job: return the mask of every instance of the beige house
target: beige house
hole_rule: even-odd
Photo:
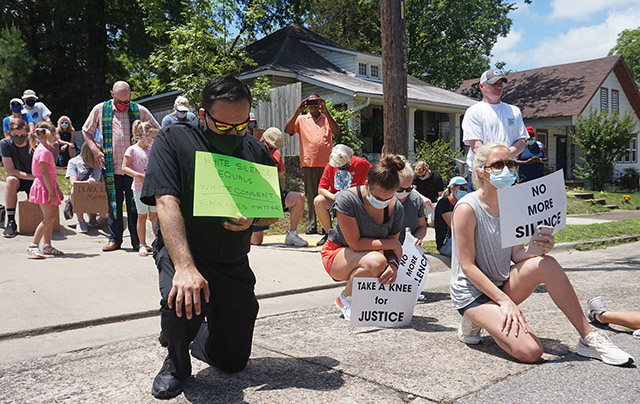
[[[640,93],[622,56],[616,55],[597,59],[509,73],[502,100],[521,108],[525,125],[535,127],[537,139],[545,145],[548,161],[548,169],[552,171],[564,169],[566,178],[570,180],[575,178],[575,165],[580,163],[581,152],[571,141],[569,135],[579,116],[588,115],[591,110],[612,112],[616,111],[623,114],[631,110],[636,120],[636,128],[640,133]],[[627,168],[634,168],[640,171],[640,164],[638,160],[638,134],[629,143],[628,153],[616,164],[615,169],[617,176]],[[458,90],[458,93],[480,95],[477,86],[478,79],[464,81]]]

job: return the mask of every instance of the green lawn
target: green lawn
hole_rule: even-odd
[[[586,191],[579,190],[582,192],[594,193],[594,199],[605,199],[607,204],[616,205],[621,209],[630,210],[636,210],[640,209],[640,193],[622,192],[612,192]],[[568,203],[567,210],[567,214],[588,214],[609,211],[609,209],[603,206],[590,201],[577,198],[573,196],[573,191],[568,191],[567,196]],[[629,201],[625,201],[624,195],[629,195]]]
[[[68,179],[65,178],[66,168],[57,168],[57,179],[56,179],[60,189],[64,195],[69,195],[71,187]],[[0,167],[0,180],[5,182],[6,176],[6,171],[4,167]]]

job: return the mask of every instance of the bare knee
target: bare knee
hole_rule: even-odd
[[[324,207],[326,200],[326,198],[322,195],[318,195],[314,198],[313,202],[316,209],[319,209]]]
[[[386,257],[381,253],[377,251],[372,251],[365,256],[362,260],[362,268],[370,274],[370,276],[374,276],[376,277],[380,275],[388,265]]]
[[[527,363],[534,363],[538,361],[541,357],[543,353],[543,349],[534,339],[530,339],[528,342],[524,342],[519,344],[512,350],[512,354],[514,358],[522,362]]]
[[[299,192],[289,192],[285,200],[286,207],[303,206],[305,202],[305,195]],[[315,205],[315,199],[314,201],[314,207]]]
[[[8,176],[5,181],[6,182],[6,186],[8,191],[16,192],[19,187],[20,183],[20,179],[14,176]]]

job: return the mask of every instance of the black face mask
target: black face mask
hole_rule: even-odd
[[[211,145],[215,152],[219,152],[226,155],[232,155],[238,146],[243,142],[245,135],[219,134],[210,129],[206,127],[205,133]]]
[[[30,107],[33,107],[35,105],[36,101],[35,99],[29,99],[25,100],[26,105]]]

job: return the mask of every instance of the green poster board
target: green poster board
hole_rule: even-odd
[[[283,212],[277,168],[273,166],[264,165],[225,155],[196,151],[195,162],[194,205],[193,216],[236,217],[238,213],[248,218],[283,218]]]

